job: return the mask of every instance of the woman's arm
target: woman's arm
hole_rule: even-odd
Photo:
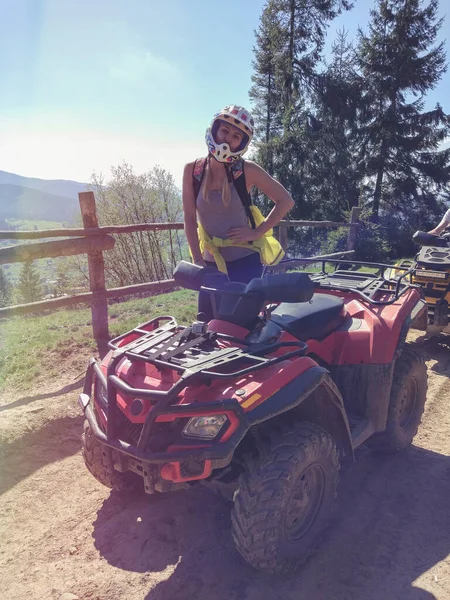
[[[194,163],[192,162],[185,165],[183,176],[182,193],[182,197],[184,217],[184,225],[185,233],[192,256],[195,264],[206,265],[200,250],[197,229],[196,198],[194,197],[194,193],[192,177]]]
[[[231,229],[228,233],[228,237],[237,241],[252,241],[261,237],[268,231],[279,223],[281,220],[294,205],[294,202],[288,191],[277,181],[258,165],[252,161],[245,161],[244,164],[247,187],[249,191],[254,186],[276,204],[261,224],[255,229],[248,227],[237,228]]]
[[[443,219],[439,224],[438,226],[428,232],[429,234],[438,235],[447,228],[450,224],[450,223]]]
[[[450,226],[450,209],[448,209],[444,215],[439,225],[427,233],[438,235],[448,227]]]

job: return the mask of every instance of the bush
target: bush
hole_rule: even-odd
[[[359,261],[376,262],[385,262],[393,259],[393,250],[384,234],[383,227],[379,225],[364,221],[362,225],[357,230],[354,259]],[[321,250],[322,254],[344,251],[347,249],[348,228],[340,228],[330,232],[327,239],[323,244]]]

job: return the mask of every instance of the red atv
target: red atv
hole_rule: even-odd
[[[180,285],[210,293],[215,318],[208,323],[198,321],[185,328],[169,316],[158,317],[111,341],[109,354],[100,362],[92,358],[79,401],[86,417],[83,438],[83,456],[89,470],[101,483],[121,491],[142,483],[146,493],[170,492],[202,481],[233,498],[232,533],[238,551],[254,567],[271,572],[292,570],[310,554],[327,525],[336,497],[341,460],[353,457],[353,450],[364,442],[379,451],[391,452],[407,448],[417,431],[426,400],[427,378],[424,361],[404,343],[408,331],[427,309],[417,288],[409,282],[412,272],[407,270],[393,283],[381,275],[387,266],[377,264],[378,274],[339,268],[340,260],[333,272],[316,274],[285,273],[252,280],[249,284],[222,282],[220,287],[201,287],[212,270],[181,262],[173,275]]]

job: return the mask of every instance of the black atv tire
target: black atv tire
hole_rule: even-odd
[[[320,427],[308,422],[294,423],[274,432],[268,431],[268,439],[260,456],[248,470],[241,474],[232,512],[232,535],[237,549],[247,562],[259,570],[273,573],[290,571],[306,560],[323,535],[334,507],[340,468],[339,456],[331,435]]]
[[[115,470],[111,461],[105,451],[102,445],[95,437],[87,420],[84,421],[84,430],[82,436],[82,455],[86,465],[91,474],[101,483],[107,487],[119,492],[137,491],[143,488],[143,484],[141,478],[136,474],[129,471],[122,473]]]
[[[427,387],[427,370],[423,360],[417,353],[408,348],[404,348],[395,365],[389,404],[387,422],[385,431],[374,435],[365,442],[367,446],[376,451],[386,453],[391,453],[403,450],[410,445],[417,432],[425,406]]]

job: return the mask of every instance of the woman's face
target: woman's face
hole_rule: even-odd
[[[238,128],[234,126],[223,121],[220,121],[215,136],[216,143],[220,144],[223,143],[227,143],[229,146],[231,151],[234,152],[238,149],[244,139],[244,135],[242,131]]]

